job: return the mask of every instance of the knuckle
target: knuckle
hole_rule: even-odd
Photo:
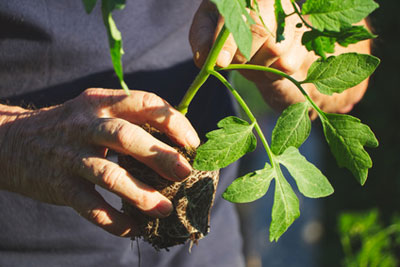
[[[98,88],[89,88],[85,90],[80,94],[80,97],[84,99],[89,100],[94,96],[100,92],[98,91],[102,90]]]
[[[285,59],[279,60],[277,66],[278,69],[286,73],[287,74],[291,75],[295,73],[296,72],[298,68],[298,64],[295,62],[294,58],[287,58]]]
[[[141,105],[142,109],[153,109],[153,108],[165,105],[165,104],[164,100],[160,98],[160,97],[153,93],[144,93],[141,100]]]
[[[123,179],[124,175],[124,173],[118,167],[112,164],[108,163],[103,166],[101,170],[101,179],[105,187],[112,191],[115,191],[120,185]]]
[[[82,101],[85,104],[83,105],[88,105],[94,107],[98,106],[98,105],[100,101],[100,96],[103,89],[97,88],[89,88],[84,91],[78,96],[78,100]]]
[[[127,123],[121,121],[121,122],[114,126],[114,127],[113,131],[115,136],[116,142],[120,147],[126,150],[130,150],[133,144],[133,136],[137,135],[137,131],[135,127],[129,127]]]
[[[172,115],[171,106],[165,100],[153,93],[146,93],[142,96],[140,108],[143,113],[144,117],[142,117],[146,120],[155,120],[161,123],[164,121],[166,117]]]
[[[251,27],[251,32],[254,37],[262,39],[265,39],[269,37],[269,33],[268,32],[263,25],[255,24],[254,23]]]

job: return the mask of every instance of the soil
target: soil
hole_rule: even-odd
[[[126,155],[119,155],[118,160],[120,165],[133,175],[136,178],[148,184],[160,192],[170,200],[174,206],[174,210],[168,217],[161,219],[151,217],[142,213],[135,207],[124,201],[122,210],[130,216],[135,219],[138,225],[138,232],[136,238],[141,237],[150,244],[157,250],[185,243],[190,240],[192,245],[209,233],[210,211],[213,204],[219,177],[219,171],[203,171],[193,170],[189,178],[183,182],[173,182],[163,178],[151,169],[142,163],[131,157]],[[158,139],[173,146],[168,138],[148,126],[144,126],[145,129]],[[192,163],[196,152],[191,149],[179,148],[175,148]]]

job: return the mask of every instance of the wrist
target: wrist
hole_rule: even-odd
[[[22,140],[18,140],[17,133],[12,129],[16,129],[17,120],[22,117],[29,115],[32,111],[24,109],[20,107],[16,106],[9,106],[0,104],[0,168],[2,171],[0,174],[0,189],[10,189],[11,181],[11,177],[17,174],[11,172],[11,163],[17,152],[13,148],[18,142],[22,142]]]

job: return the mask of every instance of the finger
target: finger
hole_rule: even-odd
[[[157,191],[144,183],[134,178],[125,170],[115,163],[101,158],[91,157],[87,157],[82,160],[78,173],[89,181],[102,187],[116,194],[130,203],[148,215],[154,217],[165,217],[169,215],[173,209],[172,204],[169,200]]]
[[[264,21],[265,27],[259,18],[257,12],[252,11],[251,15],[257,23],[264,31],[259,30],[258,33],[261,34],[261,38],[257,38],[257,31],[253,30],[253,36],[256,41],[259,40],[254,52],[256,52],[252,58],[251,63],[265,66],[269,66],[282,56],[290,47],[293,43],[296,23],[300,20],[295,16],[290,16],[285,19],[286,26],[284,32],[284,40],[277,42],[276,39],[276,32],[277,26],[273,7],[273,1],[269,0],[259,2],[260,12],[262,15]],[[291,1],[282,1],[283,8],[286,14],[291,14],[294,10]]]
[[[192,168],[185,158],[176,151],[176,150],[155,138],[138,126],[121,119],[98,119],[93,122],[93,128],[89,138],[95,145],[108,147],[121,153],[130,155],[148,166],[165,178],[174,181],[180,181],[186,178],[190,175]]]
[[[250,11],[250,16],[254,21],[255,23],[250,25],[250,29],[252,37],[252,43],[250,55],[251,59],[269,39],[271,42],[275,42],[275,37],[274,32],[276,31],[276,27],[275,16],[272,8],[271,10],[271,5],[266,5],[265,1],[259,3],[260,9],[260,14],[264,14],[263,15],[262,21],[259,16],[259,13],[253,10]],[[233,58],[232,62],[242,64],[248,61],[238,49]]]
[[[281,56],[270,66],[282,71],[290,75],[297,73],[301,66],[305,63],[308,52],[307,50],[301,43],[302,36],[306,29],[304,25],[303,27],[293,29],[291,36],[293,36],[291,43],[282,56]],[[301,78],[304,79],[305,77]]]
[[[93,89],[88,89],[82,96],[84,101],[88,101],[98,114],[97,115],[101,117],[121,118],[138,125],[142,125],[148,123],[167,135],[171,140],[179,145],[184,146],[197,147],[200,143],[199,137],[187,118],[181,113],[169,105],[166,101],[154,94],[142,91],[138,91],[132,90],[129,97],[121,90]]]
[[[66,192],[66,204],[74,209],[82,216],[94,224],[102,228],[108,232],[117,236],[126,237],[134,235],[135,226],[131,219],[127,216],[118,211],[112,207],[101,197],[99,193],[94,190],[94,188],[82,187],[75,187],[75,189]]]
[[[251,61],[252,64],[260,65],[269,67],[270,66],[281,57],[290,50],[291,45],[294,43],[294,29],[291,27],[286,27],[285,32],[285,40],[280,42],[276,42],[275,37],[269,36],[265,40],[265,41],[254,56]]]
[[[229,35],[222,48],[217,58],[216,65],[219,67],[226,67],[231,63],[234,56],[235,55],[238,48],[232,34],[229,34]],[[215,32],[213,41],[214,43],[218,35],[222,29],[224,25],[224,19],[221,15],[218,19],[217,25],[215,29]]]
[[[192,49],[194,61],[196,65],[200,68],[204,63],[211,48],[213,42],[213,38],[218,17],[218,13],[215,6],[209,1],[202,1],[201,5],[195,15],[190,29],[189,36],[189,41]]]

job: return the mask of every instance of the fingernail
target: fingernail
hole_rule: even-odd
[[[156,209],[162,216],[166,217],[170,215],[173,210],[173,206],[172,203],[165,201],[160,201],[157,205]]]
[[[186,143],[190,144],[188,145],[195,148],[199,146],[200,142],[200,140],[196,133],[195,133],[192,131],[188,131],[186,135]]]
[[[217,62],[220,67],[227,67],[229,64],[231,60],[231,54],[230,52],[226,50],[222,50],[219,55],[218,58]]]
[[[183,180],[189,176],[191,172],[192,169],[190,165],[186,160],[182,159],[176,164],[175,169],[175,174],[179,180]]]

